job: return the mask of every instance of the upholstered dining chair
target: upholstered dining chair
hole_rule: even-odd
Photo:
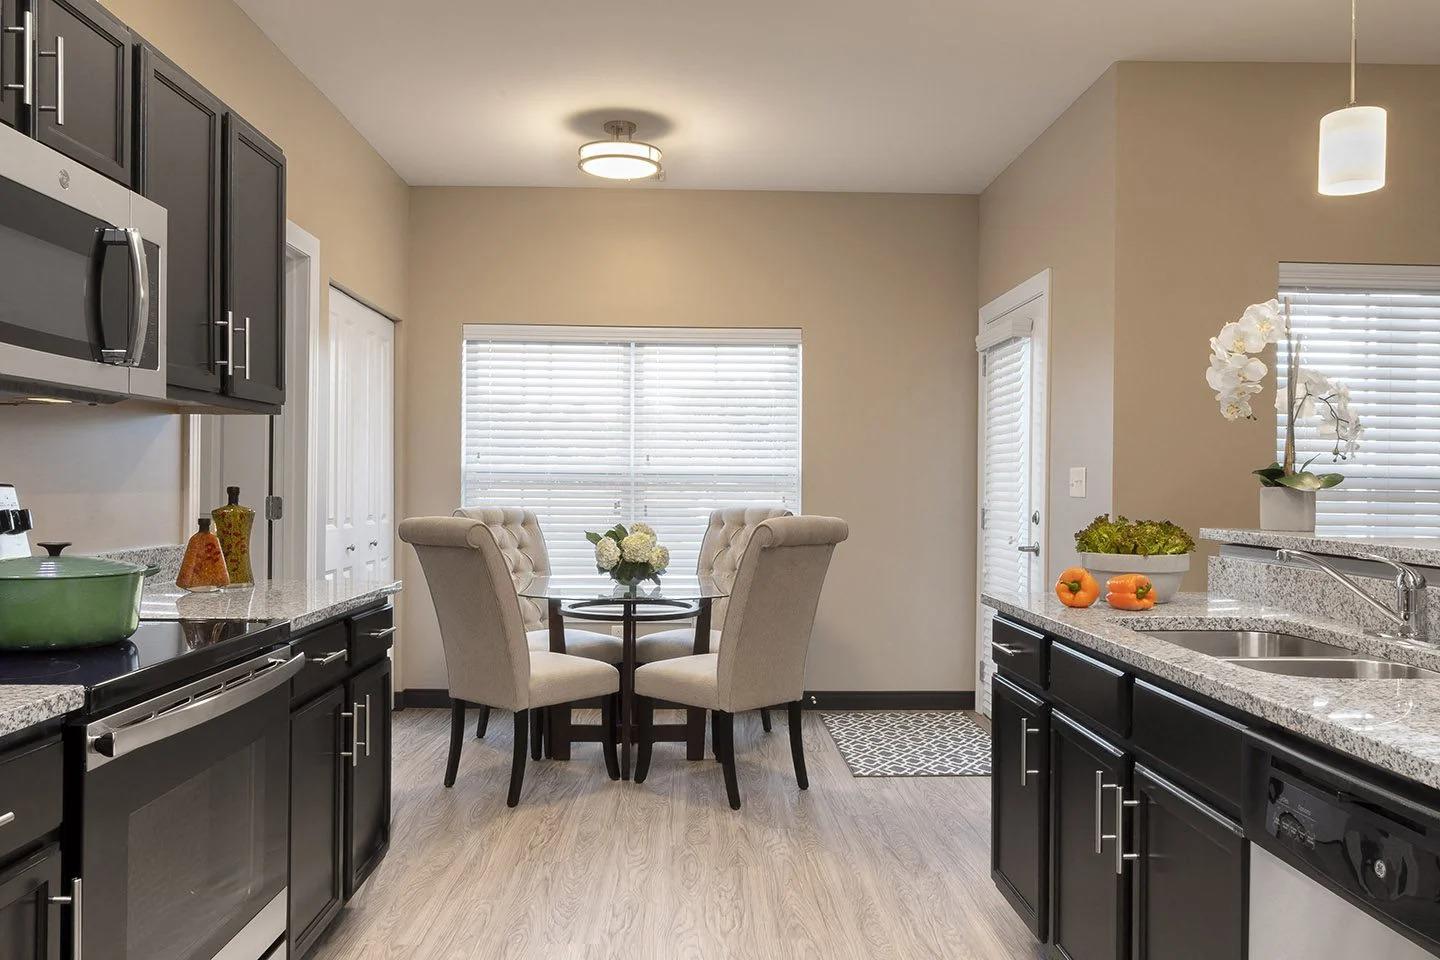
[[[697,562],[697,576],[711,578],[726,589],[732,587],[745,548],[757,525],[766,520],[791,516],[791,511],[779,506],[751,505],[721,508],[711,511]],[[660,631],[636,638],[636,661],[641,664],[692,655],[694,651],[695,625]],[[710,625],[709,652],[716,652],[721,641],[729,601],[723,598],[712,602]],[[768,732],[772,726],[767,704],[761,711],[763,728]]]
[[[834,547],[848,538],[848,525],[837,517],[801,516],[769,519],[756,525],[737,570],[726,617],[724,639],[718,652],[662,660],[638,667],[634,679],[639,727],[635,782],[644,782],[652,754],[654,701],[661,700],[710,710],[730,807],[740,809],[733,736],[733,714],[771,704],[788,703],[791,756],[800,789],[809,788],[804,760],[801,714],[805,664],[816,610]]]
[[[440,627],[452,707],[450,746],[444,786],[453,787],[458,767],[467,702],[514,712],[514,750],[507,805],[517,805],[524,776],[530,713],[544,707],[601,697],[607,733],[603,746],[607,770],[612,780],[620,778],[613,723],[619,691],[619,673],[613,665],[589,658],[532,649],[527,640],[520,604],[508,564],[491,530],[481,521],[460,517],[423,517],[403,520],[399,527],[400,538],[414,547],[424,571]]]

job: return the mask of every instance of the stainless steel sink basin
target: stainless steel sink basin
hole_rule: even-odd
[[[1349,658],[1355,656],[1355,651],[1334,645],[1284,633],[1255,631],[1213,630],[1146,630],[1140,632],[1147,636],[1172,643],[1187,649],[1224,659],[1279,658]]]
[[[1440,672],[1401,663],[1355,658],[1315,657],[1289,657],[1285,658],[1226,658],[1238,665],[1266,672],[1291,676],[1333,679],[1440,679]]]

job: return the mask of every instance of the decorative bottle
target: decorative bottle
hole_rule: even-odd
[[[240,487],[230,486],[226,488],[228,503],[211,511],[215,527],[229,575],[231,586],[246,586],[254,584],[250,556],[250,542],[255,513],[252,509],[239,504]]]
[[[176,581],[177,586],[195,592],[205,592],[218,590],[230,584],[228,570],[218,538],[210,529],[211,518],[199,518],[198,531],[189,539]]]

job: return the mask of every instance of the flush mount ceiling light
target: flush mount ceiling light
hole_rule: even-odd
[[[579,149],[579,170],[601,178],[620,180],[636,180],[658,177],[662,172],[662,151],[653,144],[632,140],[637,127],[632,121],[616,121],[605,122],[604,129],[611,139],[584,143]]]
[[[1356,105],[1356,0],[1352,0],[1350,63],[1350,97],[1348,106],[1325,115],[1320,122],[1318,189],[1322,195],[1341,196],[1363,194],[1384,188],[1386,177],[1386,138],[1387,114],[1382,107]]]

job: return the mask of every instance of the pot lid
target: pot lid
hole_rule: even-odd
[[[144,574],[149,568],[136,564],[122,561],[82,556],[47,556],[43,557],[25,557],[0,560],[0,581],[78,579]]]

